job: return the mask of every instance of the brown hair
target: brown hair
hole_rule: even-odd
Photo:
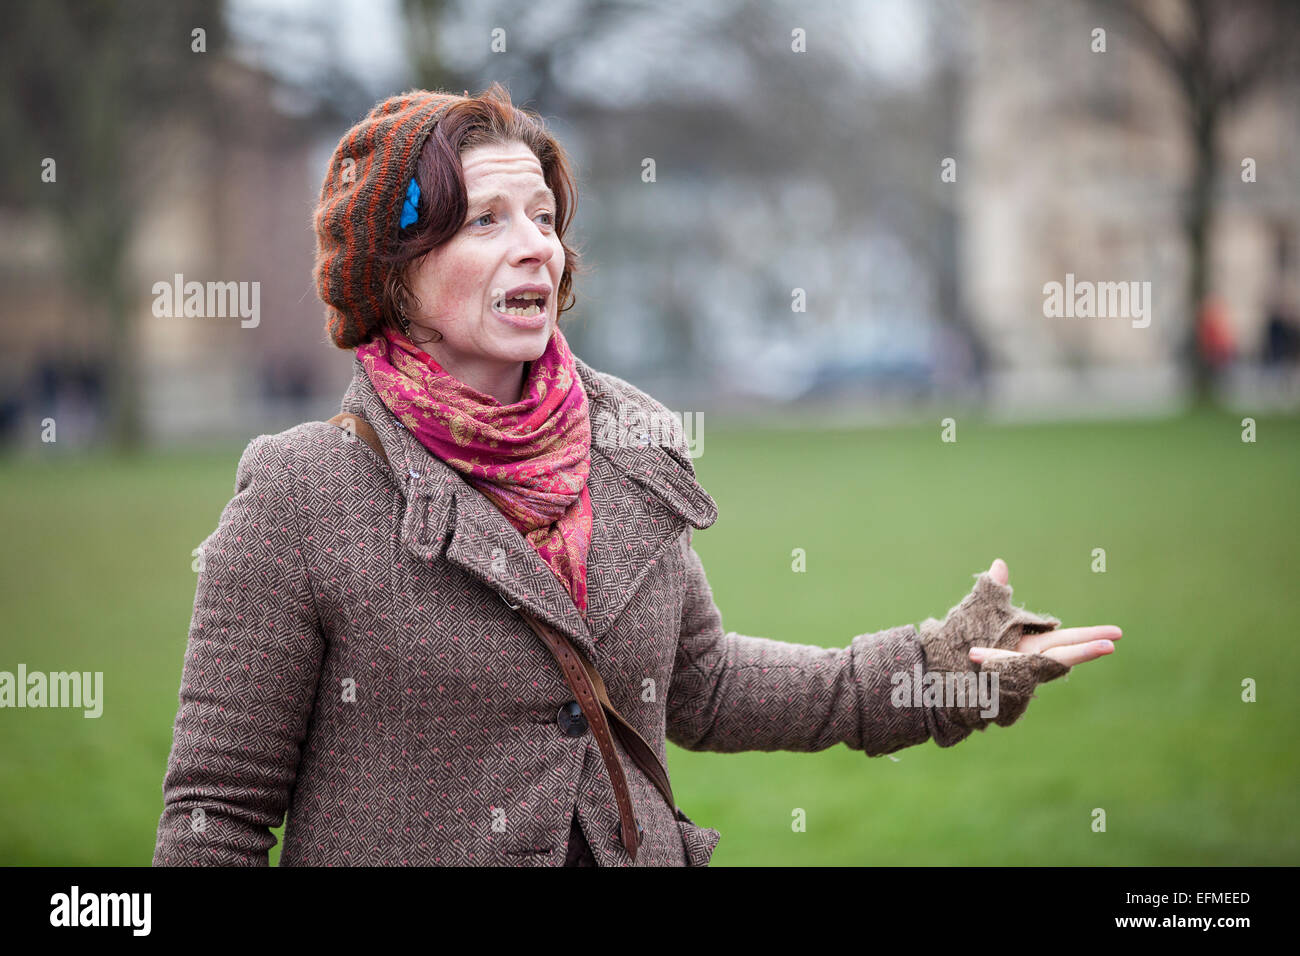
[[[417,222],[404,230],[390,252],[380,259],[387,268],[382,300],[382,322],[400,331],[402,315],[417,301],[407,282],[407,266],[459,233],[468,211],[468,199],[460,154],[477,146],[520,142],[531,150],[542,166],[544,180],[556,197],[555,228],[566,257],[557,293],[556,317],[574,306],[573,275],[582,271],[578,252],[564,240],[574,216],[578,192],[566,153],[536,113],[514,107],[506,88],[494,81],[488,89],[474,97],[459,99],[448,108],[425,141],[418,160],[415,177],[420,190]]]

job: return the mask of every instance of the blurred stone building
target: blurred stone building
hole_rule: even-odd
[[[540,104],[576,162],[581,193],[575,237],[592,270],[578,281],[578,308],[565,317],[568,339],[585,359],[686,407],[737,410],[817,396],[831,409],[882,410],[881,383],[897,389],[900,407],[930,396],[945,402],[987,372],[995,407],[1076,413],[1108,405],[1125,414],[1172,407],[1183,392],[1178,350],[1191,317],[1181,208],[1194,157],[1171,80],[1112,12],[1090,2],[1036,5],[1023,0],[931,1],[879,13],[883,36],[919,38],[891,72],[872,68],[886,46],[863,50],[869,24],[848,24],[838,7],[798,12],[814,40],[805,56],[787,48],[792,6],[764,8],[751,30],[684,19],[670,35],[646,39],[647,24],[615,17],[604,25],[640,56],[616,57],[572,23],[573,43],[618,76],[626,92],[603,101],[574,81],[581,72],[570,59],[542,69],[516,41],[517,60],[489,53],[483,22],[467,10],[447,10],[437,32],[482,52],[464,86],[514,77],[518,93],[540,76]],[[141,148],[154,159],[130,246],[132,307],[145,431],[156,440],[247,437],[334,413],[353,359],[328,343],[312,276],[314,205],[330,153],[342,132],[378,97],[330,95],[336,57],[326,41],[322,77],[295,85],[276,74],[292,24],[270,24],[260,57],[217,60],[213,112],[180,114],[156,127]],[[1258,355],[1269,310],[1280,299],[1296,309],[1296,254],[1283,263],[1278,250],[1300,246],[1300,129],[1295,90],[1274,86],[1247,100],[1222,128],[1211,286],[1242,355]],[[0,358],[0,424],[22,417],[21,440],[32,440],[31,418],[56,407],[61,439],[92,432],[107,325],[69,286],[52,223],[0,209],[0,266],[7,348]],[[1093,282],[1151,282],[1153,320],[1144,329],[1122,318],[1045,317],[1043,286],[1070,276]],[[259,318],[156,316],[153,289],[180,274],[185,282],[258,284]],[[683,63],[699,65],[724,46],[746,69],[690,80],[699,90],[651,96]],[[1094,28],[1106,29],[1107,51],[1092,52]],[[939,179],[945,157],[956,161],[954,183]],[[647,155],[659,162],[656,181],[641,177]],[[1241,161],[1256,164],[1257,182],[1242,182]],[[320,29],[336,38],[344,27],[326,16]],[[795,289],[806,292],[806,312],[791,306]],[[558,47],[538,40],[538,58]]]
[[[964,93],[957,199],[963,224],[962,269],[971,313],[1002,368],[997,391],[1007,404],[1031,405],[1057,397],[1086,402],[1090,382],[1097,402],[1158,408],[1180,391],[1177,349],[1194,309],[1186,299],[1188,255],[1180,216],[1194,158],[1174,81],[1135,40],[1117,13],[1083,3],[1031,6],[1017,0],[983,0],[971,14],[970,60]],[[1267,86],[1230,114],[1220,133],[1217,214],[1210,237],[1212,294],[1221,298],[1233,338],[1245,358],[1260,354],[1270,307],[1279,295],[1295,300],[1295,256],[1282,263],[1280,253],[1300,239],[1300,128],[1295,87]],[[1063,282],[1070,272],[1080,281],[1150,281],[1153,319],[1145,329],[1121,318],[1047,318],[1043,314],[1045,282]],[[1243,182],[1241,162],[1248,157],[1256,163],[1257,182]],[[1092,51],[1095,28],[1106,29],[1106,52]]]
[[[219,125],[185,112],[153,130],[141,145],[158,177],[146,184],[129,252],[130,319],[134,330],[145,433],[151,439],[166,441],[246,435],[250,426],[273,431],[304,419],[332,415],[350,373],[351,356],[325,343],[323,309],[312,282],[314,240],[312,215],[321,178],[341,126],[339,119],[301,111],[267,75],[234,58],[221,58],[214,74]],[[6,401],[22,424],[15,437],[24,443],[35,440],[32,422],[49,413],[59,422],[59,444],[75,447],[102,437],[103,362],[109,330],[100,314],[71,291],[53,224],[44,216],[4,213],[3,249],[7,347],[3,367]],[[155,315],[155,283],[173,284],[178,273],[185,281],[258,284],[257,325],[236,316]]]
[[[189,435],[242,433],[254,421],[269,430],[332,413],[349,374],[351,355],[326,344],[323,311],[312,278],[314,239],[312,216],[323,171],[338,134],[338,121],[297,114],[270,77],[231,59],[219,77],[222,97],[235,118],[236,136],[219,141],[210,127],[176,126],[160,135],[174,158],[164,165],[171,179],[157,184],[132,253],[140,291],[138,326],[143,350],[146,420],[155,436],[171,439]],[[154,282],[172,283],[177,272],[188,282],[259,282],[257,325],[237,317],[157,317],[152,307]]]

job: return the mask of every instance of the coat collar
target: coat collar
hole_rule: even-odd
[[[354,361],[354,376],[342,402],[342,411],[360,414],[376,430],[388,458],[384,464],[406,500],[400,527],[400,542],[414,558],[427,564],[442,556],[489,586],[509,605],[520,605],[564,632],[594,660],[596,642],[625,607],[647,571],[688,524],[697,529],[710,527],[717,519],[717,505],[696,480],[693,464],[679,433],[671,433],[676,444],[657,444],[636,424],[659,421],[666,409],[623,381],[595,370],[574,356],[579,379],[587,395],[592,429],[591,467],[588,483],[595,518],[588,560],[588,610],[585,616],[577,609],[564,586],[538,554],[490,501],[442,460],[432,454],[389,411],[373,387],[359,359]]]

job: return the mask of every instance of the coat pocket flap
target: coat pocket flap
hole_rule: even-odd
[[[707,867],[720,838],[720,832],[716,829],[698,826],[683,812],[679,808],[675,813],[683,844],[688,867]]]

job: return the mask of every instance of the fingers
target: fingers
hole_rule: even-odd
[[[1114,645],[1109,639],[1082,644],[1078,644],[1062,647],[1054,647],[1043,652],[1044,656],[1051,657],[1070,667],[1114,653]]]
[[[1114,653],[1114,644],[1109,640],[1097,640],[1089,642],[1049,648],[1041,653],[1070,667]],[[978,664],[991,660],[1021,656],[1022,652],[982,647],[972,647],[969,652],[970,659]]]
[[[994,560],[988,572],[990,576],[995,582],[1004,586],[1008,585],[1009,581],[1009,570],[1005,562],[1000,558]]]
[[[1039,634],[1026,635],[1019,643],[1016,649],[1024,653],[1041,653],[1050,648],[1084,644],[1090,642],[1112,642],[1122,637],[1122,632],[1119,627],[1111,625],[1059,629]]]

